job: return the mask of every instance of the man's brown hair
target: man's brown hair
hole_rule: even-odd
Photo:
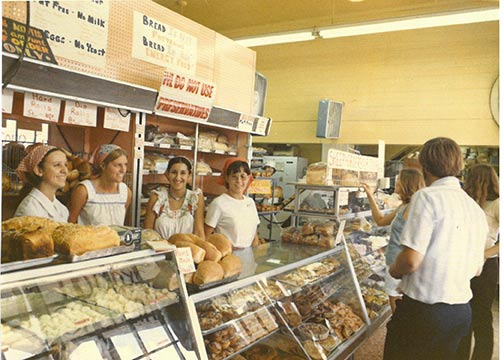
[[[427,171],[434,176],[440,178],[451,176],[457,176],[463,167],[463,160],[460,148],[454,140],[442,137],[438,137],[430,140],[425,143],[420,151],[419,160],[424,172]]]

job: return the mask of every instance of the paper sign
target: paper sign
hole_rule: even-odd
[[[336,242],[337,244],[341,242],[343,242],[344,238],[343,231],[345,227],[346,221],[347,220],[341,220],[339,226],[336,236]]]
[[[106,107],[104,115],[104,128],[121,131],[128,132],[130,125],[131,113],[126,110],[118,110],[120,109]],[[121,115],[121,112],[128,114],[125,116]]]
[[[134,11],[133,20],[132,57],[176,71],[186,73],[193,75],[196,73],[197,55],[197,38],[193,36],[147,15]]]
[[[258,179],[254,179],[249,188],[248,192],[251,194],[260,194],[271,195],[272,192],[271,187],[271,182],[270,180]]]
[[[88,126],[96,127],[97,107],[96,105],[75,101],[66,101],[64,116],[63,122],[69,124]]]
[[[196,77],[167,70],[165,70],[155,108],[155,113],[186,120],[206,121],[207,120],[216,97],[216,85],[212,82]]]
[[[188,247],[181,247],[175,249],[175,254],[177,261],[178,267],[181,274],[188,274],[196,271],[194,264],[194,261],[192,256],[191,249]]]
[[[110,1],[104,0],[90,0],[86,1],[30,1],[30,25],[41,29],[45,34],[50,47],[55,55],[94,67],[105,68],[108,37],[109,13]]]
[[[259,117],[261,118],[258,118],[256,127],[255,132],[255,133],[263,135],[269,135],[266,133],[268,130],[268,124],[270,120],[269,118]]]
[[[2,112],[5,113],[12,113],[13,101],[14,91],[12,90],[6,89],[2,89]]]
[[[253,128],[254,122],[255,117],[250,115],[242,114],[241,114],[238,128],[240,131],[251,132]]]
[[[23,116],[30,117],[53,122],[58,122],[60,110],[61,100],[53,97],[26,92],[24,96]]]

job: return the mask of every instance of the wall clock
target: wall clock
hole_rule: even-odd
[[[489,101],[490,105],[490,110],[493,118],[495,122],[499,125],[499,77],[497,77],[492,86],[490,93],[490,97]]]

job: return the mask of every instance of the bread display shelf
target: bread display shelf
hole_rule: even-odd
[[[220,155],[235,156],[237,155],[237,152],[235,151],[216,150],[205,149],[198,149],[198,152],[203,153],[216,154]]]
[[[219,280],[199,285],[198,285],[191,283],[186,283],[187,290],[191,293],[199,292],[200,291],[215,287],[233,282],[239,278],[240,274],[241,273]]]
[[[43,258],[39,258],[21,261],[2,263],[2,266],[0,268],[0,273],[5,273],[25,269],[34,267],[51,263],[55,259],[58,257],[58,254],[53,254],[55,255]]]
[[[187,145],[169,144],[162,144],[150,142],[144,142],[144,147],[150,149],[148,148],[161,149],[166,149],[185,150],[192,150],[195,148],[192,146]]]

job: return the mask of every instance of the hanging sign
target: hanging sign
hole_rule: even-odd
[[[112,108],[106,107],[104,115],[104,128],[121,131],[128,132],[130,126],[131,112],[124,110],[120,110],[116,108]],[[121,112],[127,112],[126,116],[122,116]]]
[[[254,179],[251,184],[248,190],[249,194],[258,194],[271,195],[272,191],[271,186],[271,182],[270,180],[262,179]]]
[[[216,97],[216,85],[212,82],[201,79],[193,76],[177,73],[165,69],[155,108],[155,113],[172,117],[184,120],[206,121],[207,120]]]
[[[83,64],[91,66],[104,68],[106,64],[106,53],[108,38],[109,11],[110,1],[106,0],[88,0],[84,1],[30,1],[30,23],[43,31],[48,40],[49,44],[55,55]]]
[[[13,101],[14,91],[12,90],[6,89],[2,89],[2,112],[11,114],[12,113]]]
[[[35,118],[52,122],[58,122],[60,110],[61,100],[51,97],[28,92],[24,93],[24,99],[23,116]]]
[[[158,20],[134,10],[133,22],[132,57],[154,64],[177,71],[193,75],[196,73],[197,55],[197,38]]]
[[[97,107],[96,105],[75,101],[66,101],[63,122],[69,124],[87,126],[96,127]]]
[[[7,53],[20,55],[22,52],[26,36],[28,39],[25,49],[25,56],[32,59],[57,64],[53,54],[46,38],[46,34],[41,30],[35,27],[30,26],[27,33],[26,25],[9,18],[3,17],[3,25],[2,50]]]

